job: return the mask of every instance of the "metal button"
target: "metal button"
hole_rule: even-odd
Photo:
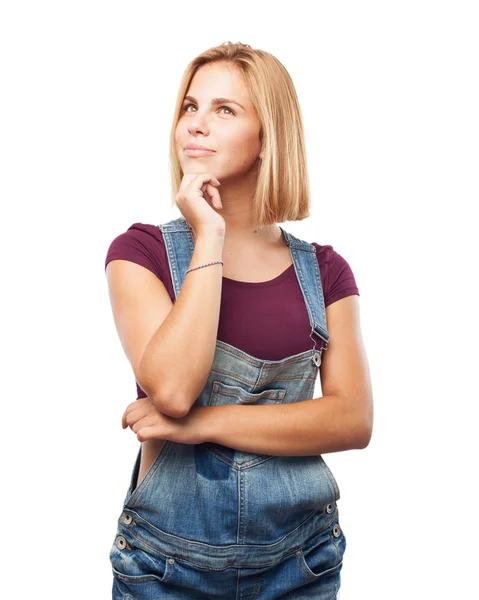
[[[329,503],[326,508],[326,512],[329,514],[333,512],[335,507],[334,503]]]
[[[168,558],[168,563],[170,564],[174,564],[175,562],[176,561],[172,558],[170,558],[169,560]]]
[[[128,513],[123,513],[122,516],[122,520],[127,524],[131,523],[132,519],[131,515],[127,514]]]
[[[333,536],[335,537],[339,537],[341,533],[340,527],[337,523],[333,528]]]
[[[312,358],[313,363],[318,367],[320,366],[321,362],[321,354],[319,353],[315,353]]]
[[[119,535],[116,539],[115,542],[116,546],[121,550],[122,550],[127,546],[127,542],[125,538],[123,536]]]

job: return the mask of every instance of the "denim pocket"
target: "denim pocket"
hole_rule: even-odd
[[[302,548],[297,552],[298,566],[306,578],[311,581],[323,577],[329,576],[333,577],[338,576],[341,569],[345,546],[344,542],[337,542],[341,536],[341,530],[338,523],[338,517],[324,530],[316,534],[306,542]]]
[[[278,404],[282,403],[286,395],[286,390],[281,388],[275,388],[265,389],[259,392],[250,392],[239,386],[227,384],[217,380],[212,383],[209,406],[219,405],[244,404],[253,404],[257,405],[270,404]]]
[[[286,396],[286,389],[280,388],[270,388],[257,392],[250,392],[239,386],[227,384],[221,381],[215,380],[212,384],[211,392],[209,402],[209,406],[230,405],[253,405],[282,404]],[[274,457],[270,455],[245,452],[234,449],[210,442],[206,442],[203,447],[214,456],[228,465],[241,470],[250,468]]]
[[[151,582],[164,583],[170,579],[174,571],[175,560],[170,557],[161,555],[161,559],[151,556],[143,550],[137,547],[131,547],[123,536],[117,535],[110,551],[109,557],[114,577],[123,582],[129,585],[145,584]],[[121,550],[116,544],[122,542],[124,546]]]
[[[286,396],[286,390],[282,388],[270,388],[262,390],[259,392],[250,392],[246,390],[238,385],[231,385],[222,381],[213,381],[209,402],[209,406],[221,406],[234,404],[239,405],[281,404]],[[210,442],[206,442],[203,447],[214,456],[228,465],[237,469],[247,469],[272,458],[270,454],[258,454],[250,452],[244,452],[218,444]]]

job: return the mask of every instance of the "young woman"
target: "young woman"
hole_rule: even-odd
[[[159,226],[136,223],[111,243],[105,264],[114,319],[121,342],[136,377],[138,398],[125,409],[122,419],[141,442],[110,553],[114,599],[300,599],[331,600],[338,597],[346,539],[338,518],[339,486],[321,454],[367,447],[371,436],[373,417],[372,391],[359,322],[359,293],[350,266],[331,246],[302,241],[277,224],[309,217],[310,202],[302,118],[293,82],[284,67],[274,56],[242,44],[225,43],[198,56],[187,68],[180,87],[170,141],[173,199],[182,216]],[[318,371],[323,395],[313,399]]]

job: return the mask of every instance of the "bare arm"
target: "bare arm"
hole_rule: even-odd
[[[146,348],[140,366],[140,376],[147,389],[143,388],[160,410],[164,408],[164,403],[179,416],[186,414],[204,387],[211,369],[214,356],[218,329],[222,284],[222,264],[215,264],[187,273],[176,301],[161,327],[157,330]],[[222,259],[223,239],[214,234],[210,236],[198,237],[190,266],[198,266],[205,263]]]
[[[111,303],[116,327],[126,354],[130,361],[138,383],[159,411],[171,417],[182,417],[187,413],[205,385],[213,362],[218,328],[222,283],[222,264],[217,264],[195,270],[187,274],[175,303],[173,304],[163,283],[147,269],[129,261],[113,260],[107,265],[107,276]],[[190,266],[194,267],[209,262],[222,259],[224,237],[214,232],[198,235]]]

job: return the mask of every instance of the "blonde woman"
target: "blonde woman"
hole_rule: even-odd
[[[372,435],[373,406],[370,376],[359,324],[359,292],[349,264],[330,246],[301,240],[277,224],[309,217],[310,201],[302,117],[293,82],[280,61],[268,53],[243,44],[226,43],[206,51],[189,63],[180,85],[170,140],[172,199],[182,216],[157,226],[137,222],[111,242],[105,265],[113,314],[120,340],[136,377],[137,399],[127,406],[121,421],[141,442],[110,553],[113,575],[112,599],[300,599],[331,600],[338,597],[346,540],[339,518],[339,486],[321,454],[366,448]],[[323,397],[312,398],[319,372]]]

